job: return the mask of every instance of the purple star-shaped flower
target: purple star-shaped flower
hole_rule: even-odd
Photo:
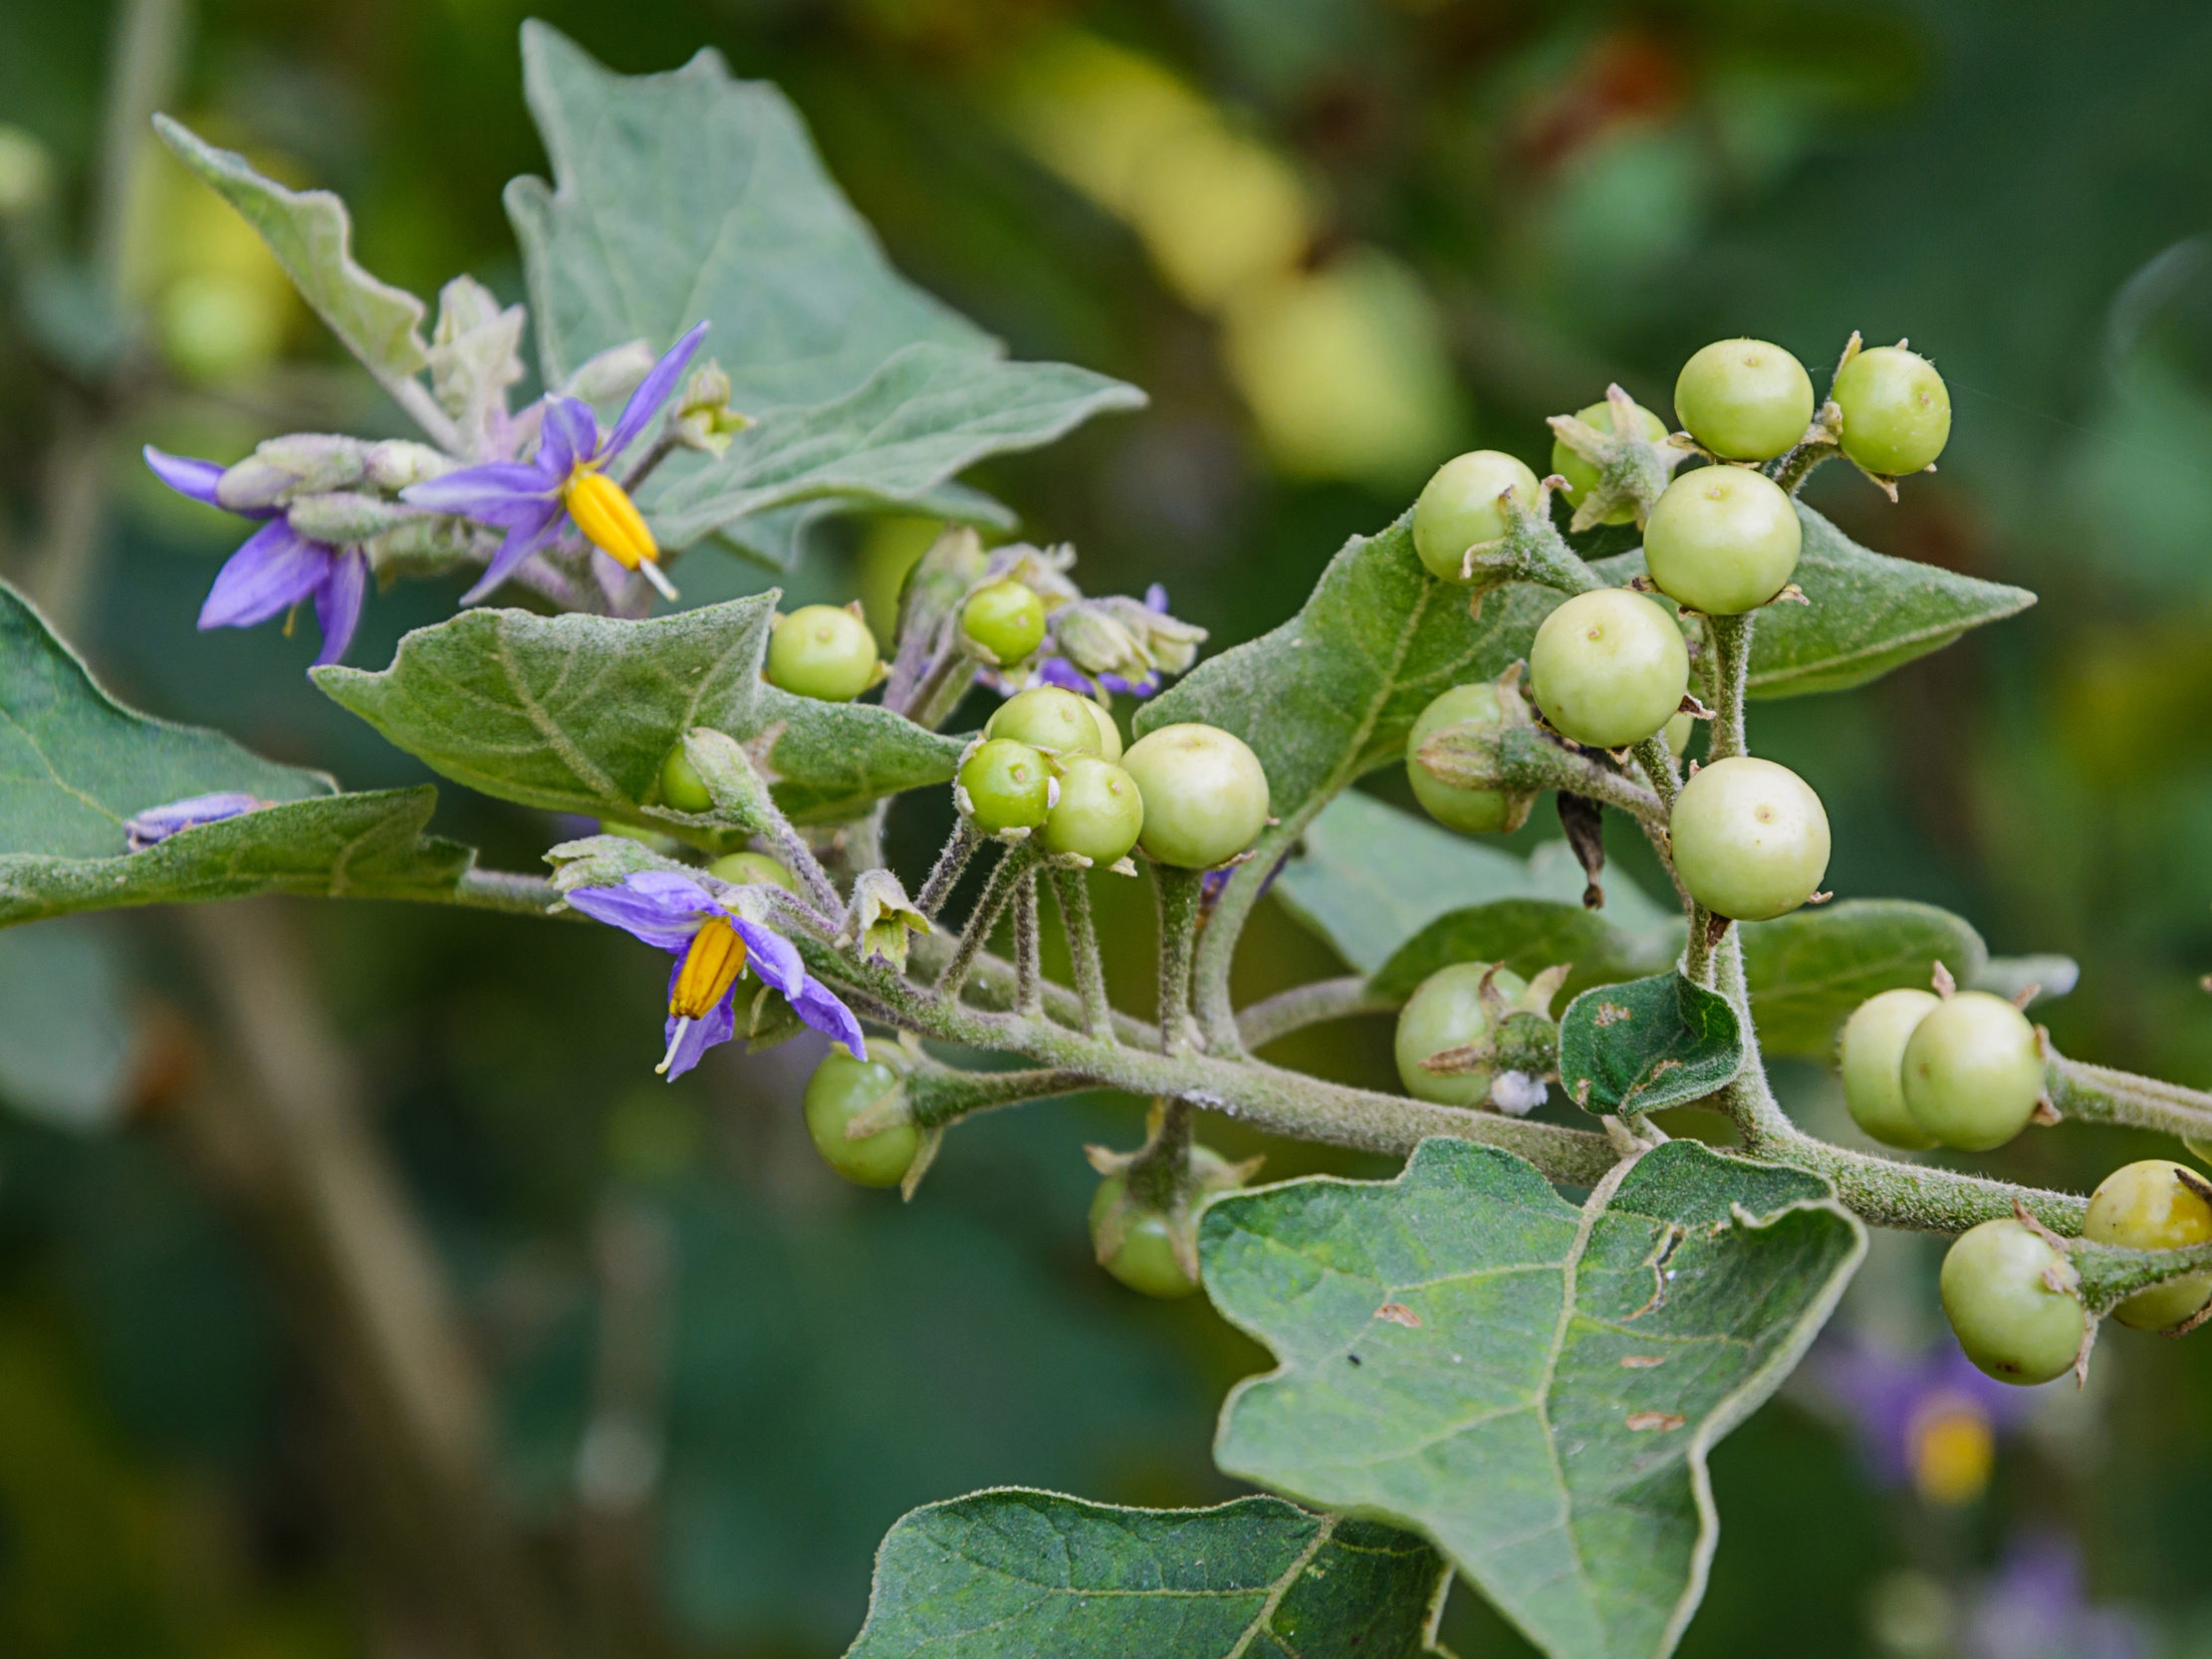
[[[700,932],[712,923],[726,924],[744,944],[743,966],[783,996],[806,1024],[841,1044],[858,1060],[865,1060],[864,1040],[857,1019],[832,991],[804,971],[797,949],[773,930],[740,916],[698,882],[669,869],[637,872],[613,885],[577,888],[567,895],[569,906],[677,956],[670,980],[671,1011],[663,1031],[668,1047],[661,1068],[671,1079],[693,1067],[706,1050],[734,1036],[735,978],[712,1005],[695,1016],[677,1013],[673,1006]]]
[[[293,531],[281,507],[240,512],[241,517],[266,522],[224,564],[203,604],[197,624],[200,629],[253,626],[312,598],[323,637],[316,666],[338,662],[348,648],[360,618],[368,581],[368,560],[359,548],[339,548],[309,540]],[[220,508],[215,489],[226,469],[211,461],[172,456],[149,445],[142,451],[149,468],[170,488],[192,500]]]
[[[637,439],[670,396],[709,325],[703,322],[689,331],[655,363],[626,402],[613,429],[603,430],[589,404],[557,393],[546,396],[539,447],[528,461],[491,462],[413,484],[400,492],[404,502],[505,530],[505,539],[482,577],[463,597],[463,603],[476,603],[498,589],[523,562],[552,543],[572,521],[594,545],[627,569],[640,571],[670,599],[675,595],[656,568],[657,548],[621,487],[603,471]]]

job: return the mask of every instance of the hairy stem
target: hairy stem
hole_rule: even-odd
[[[1708,741],[1708,760],[1714,761],[1748,754],[1745,720],[1745,701],[1756,612],[1747,612],[1736,616],[1707,615],[1705,625],[1711,655],[1715,712]]]
[[[984,1072],[959,1070],[928,1064],[908,1073],[904,1086],[908,1120],[918,1128],[940,1127],[979,1112],[1094,1089],[1097,1083],[1084,1072],[1054,1068],[1037,1068]]]
[[[1036,873],[1032,871],[1021,877],[1016,885],[1013,900],[1013,925],[1016,980],[1016,1012],[1026,1017],[1042,1015],[1041,933]]]
[[[1203,873],[1163,864],[1152,865],[1158,920],[1158,1026],[1161,1053],[1171,1057],[1186,1051],[1190,1043],[1190,998],[1194,945],[1203,891]]]
[[[1085,871],[1057,866],[1053,871],[1054,890],[1069,945],[1077,989],[1082,1004],[1084,1029],[1092,1036],[1109,1042],[1114,1040],[1113,1013],[1106,984],[1103,961],[1093,918]]]
[[[1241,1037],[1246,1048],[1256,1050],[1277,1039],[1313,1025],[1359,1015],[1390,1012],[1401,1006],[1402,999],[1384,996],[1371,990],[1365,977],[1356,975],[1303,985],[1247,1007],[1238,1017]]]
[[[998,861],[952,956],[935,986],[936,996],[955,1002],[975,958],[989,938],[1002,911],[1039,856],[1032,842],[1026,840],[1009,847]],[[1019,1011],[1023,996],[1019,967],[1017,963],[1015,999]]]
[[[963,818],[956,822],[954,830],[941,852],[916,901],[916,907],[926,916],[934,920],[984,839],[967,819]]]
[[[2046,1066],[2046,1087],[2051,1101],[2065,1118],[2144,1128],[2193,1139],[2212,1139],[2212,1095],[2122,1071],[2074,1061],[2053,1052]]]

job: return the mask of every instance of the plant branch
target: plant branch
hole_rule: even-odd
[[[1041,1068],[995,1071],[968,1071],[931,1064],[918,1066],[903,1081],[908,1121],[918,1128],[941,1127],[983,1111],[1095,1089],[1099,1085],[1086,1073],[1069,1069]]]
[[[2212,1139],[2212,1095],[2153,1079],[2069,1059],[2052,1051],[2046,1065],[2046,1087],[2051,1102],[2064,1117],[2080,1121],[2100,1122],[2143,1128],[2194,1139]]]
[[[1669,809],[1660,794],[1587,754],[1570,748],[1534,725],[1486,726],[1470,723],[1438,729],[1415,753],[1415,762],[1439,781],[1458,788],[1494,790],[1510,794],[1539,794],[1551,791],[1580,795],[1663,828]]]
[[[1028,875],[1040,855],[1033,841],[1025,840],[1009,846],[998,860],[950,960],[934,987],[937,997],[956,1002],[968,973],[1018,884]],[[1015,970],[1015,1002],[1019,1012],[1024,997],[1018,963]]]
[[[1158,995],[1157,1016],[1160,1051],[1171,1058],[1190,1047],[1190,999],[1194,945],[1203,893],[1203,873],[1155,862],[1152,866],[1158,921]]]
[[[1016,1012],[1026,1017],[1042,1015],[1041,934],[1036,872],[1033,868],[1016,882],[1013,900],[1013,926],[1016,984]]]
[[[1392,1012],[1402,1004],[1400,999],[1383,996],[1370,989],[1366,977],[1356,975],[1306,984],[1247,1007],[1237,1017],[1244,1047],[1253,1050],[1312,1025],[1359,1015]]]
[[[1708,741],[1708,760],[1713,761],[1749,754],[1745,721],[1745,701],[1756,612],[1735,615],[1708,615],[1704,620],[1711,657],[1715,712]]]
[[[916,901],[916,907],[927,917],[935,919],[984,839],[967,818],[957,819],[952,834],[941,852]]]

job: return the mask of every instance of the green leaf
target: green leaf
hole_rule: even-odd
[[[1423,1540],[1370,1522],[1312,1514],[1276,1499],[1254,1497],[1203,1510],[1169,1511],[1119,1508],[1024,1489],[999,1489],[915,1510],[896,1522],[878,1551],[869,1613],[848,1659],[1399,1659],[1436,1651],[1425,1639],[1446,1583],[1444,1562]]]
[[[729,550],[779,573],[789,573],[803,556],[817,527],[840,514],[868,511],[871,505],[864,500],[828,497],[765,512],[721,526],[713,538]],[[948,482],[928,492],[898,501],[898,512],[1010,532],[1020,523],[1014,512],[985,493],[955,482]]]
[[[1646,1112],[1693,1101],[1725,1085],[1743,1066],[1745,1053],[1735,1012],[1726,999],[1672,971],[1588,991],[1571,1003],[1560,1024],[1560,1070],[1563,1088],[1577,1104],[1594,1113]]]
[[[1145,396],[1134,387],[1069,364],[1012,362],[931,343],[904,347],[849,395],[815,407],[775,410],[735,437],[725,455],[649,493],[643,504],[662,543],[681,548],[741,518],[831,496],[907,510],[941,502],[943,487],[956,473],[986,456],[1042,446],[1098,412],[1142,406]]]
[[[1494,1148],[1432,1138],[1391,1183],[1313,1178],[1215,1198],[1200,1223],[1205,1285],[1222,1313],[1276,1352],[1279,1369],[1239,1384],[1225,1404],[1215,1450],[1222,1469],[1303,1500],[1420,1529],[1532,1640],[1555,1659],[1657,1659],[1671,1650],[1701,1596],[1718,1530],[1705,1465],[1711,1445],[1774,1392],[1825,1321],[1865,1245],[1863,1231],[1819,1179],[1673,1140],[1645,1154],[1577,1209],[1559,1197],[1531,1164]]]
[[[1581,916],[1586,876],[1565,840],[1543,843],[1525,860],[1481,840],[1459,835],[1359,792],[1348,792],[1330,803],[1305,830],[1299,855],[1285,865],[1273,890],[1293,914],[1329,942],[1355,969],[1379,976],[1418,935],[1460,911],[1509,899],[1557,901]],[[1608,870],[1603,883],[1608,902],[1595,915],[1618,950],[1641,962],[1658,950],[1670,957],[1680,946],[1668,931],[1681,927],[1678,915],[1657,906],[1620,873]],[[1547,923],[1566,937],[1590,936],[1562,919]],[[1485,958],[1479,942],[1463,960],[1506,958],[1511,949]],[[1533,911],[1514,914],[1517,928],[1534,921]],[[1469,937],[1489,938],[1479,921]],[[1652,971],[1646,965],[1617,977]],[[1561,960],[1593,961],[1581,954]]]
[[[1877,555],[1853,542],[1823,516],[1799,502],[1804,542],[1794,579],[1810,603],[1770,605],[1758,612],[1748,690],[1753,697],[1776,698],[1850,689],[1950,643],[1967,630],[2014,615],[2037,601],[2033,592],[1962,576],[1939,567]],[[1596,567],[1607,581],[1623,584],[1645,570],[1640,551],[1599,562]]]
[[[713,839],[692,821],[653,806],[661,763],[686,730],[706,726],[745,742],[786,814],[811,823],[851,818],[879,796],[950,780],[962,744],[872,704],[838,704],[797,697],[766,684],[760,672],[779,592],[771,592],[640,622],[580,614],[546,617],[515,609],[476,608],[403,637],[391,667],[374,672],[339,667],[317,668],[313,678],[329,695],[439,773],[486,794],[545,810],[662,826],[673,832]]]
[[[1525,979],[1557,963],[1574,965],[1564,989],[1573,992],[1651,974],[1666,968],[1679,951],[1679,930],[1631,933],[1579,904],[1552,899],[1502,899],[1449,912],[1426,926],[1400,947],[1368,981],[1375,993],[1402,1002],[1430,975],[1449,965],[1471,962],[1500,962]]]
[[[0,856],[0,927],[75,912],[147,904],[199,902],[277,892],[310,896],[436,899],[447,895],[475,861],[473,848],[423,834],[437,802],[433,786],[340,795],[287,803],[176,833],[143,852],[87,857],[12,853]]]
[[[203,794],[235,791],[276,802],[329,794],[336,788],[329,776],[263,761],[220,733],[157,721],[122,706],[97,685],[84,665],[21,594],[0,582],[0,853],[101,857],[125,851],[124,822],[149,808]]]
[[[262,238],[308,304],[353,354],[385,384],[409,378],[427,366],[428,355],[421,333],[426,308],[419,298],[375,279],[353,260],[350,250],[350,218],[342,199],[328,191],[295,192],[260,175],[241,155],[211,146],[167,116],[155,115],[154,127],[168,147],[241,213]]]
[[[1900,987],[1929,988],[1935,962],[1945,963],[1961,986],[1974,984],[1983,976],[1989,961],[1982,939],[1966,921],[1933,906],[1903,900],[1853,900],[1799,911],[1775,920],[1743,925],[1744,961],[1761,1048],[1769,1053],[1829,1060],[1839,1028],[1861,1002],[1881,991]]]
[[[556,30],[533,20],[522,29],[525,94],[550,157],[556,186],[528,176],[510,181],[504,198],[523,251],[546,384],[558,385],[596,353],[641,338],[663,350],[696,321],[715,324],[704,350],[730,374],[736,405],[756,414],[769,405],[819,403],[851,392],[900,348],[927,341],[978,356],[998,350],[992,338],[893,271],[872,233],[829,177],[796,111],[773,85],[733,80],[720,54],[708,49],[672,73],[626,77],[611,73]]]

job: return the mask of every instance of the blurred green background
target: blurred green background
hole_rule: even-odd
[[[2127,5],[1516,4],[1506,0],[704,0],[649,7],[561,3],[536,9],[617,70],[670,69],[704,45],[785,88],[898,266],[1032,357],[1075,360],[1144,385],[1153,405],[985,472],[1037,541],[1073,540],[1094,592],[1163,582],[1219,648],[1282,621],[1347,535],[1386,524],[1442,458],[1479,442],[1546,464],[1544,416],[1590,403],[1612,378],[1662,412],[1682,357],[1722,334],[1778,340],[1821,374],[1852,329],[1932,355],[1954,396],[1952,447],[1897,507],[1837,466],[1808,498],[1875,549],[2035,588],[2038,608],[1856,693],[1757,708],[1755,741],[1821,790],[1837,833],[1831,886],[1946,904],[2006,952],[2069,952],[2083,978],[2047,1015],[2067,1053],[2212,1085],[2212,7]],[[844,1188],[818,1166],[797,1119],[803,1044],[654,1083],[660,966],[614,935],[398,908],[263,905],[88,920],[0,934],[0,1648],[13,1656],[528,1654],[547,1627],[596,1652],[791,1656],[841,1652],[863,1612],[872,1545],[905,1508],[999,1482],[1160,1505],[1228,1496],[1206,1453],[1221,1391],[1264,1357],[1201,1304],[1142,1304],[1090,1263],[1084,1141],[1134,1142],[1137,1101],[1038,1105],[961,1128],[915,1204]],[[280,430],[397,430],[233,215],[145,139],[137,111],[164,107],[283,178],[344,193],[369,267],[422,295],[460,271],[521,298],[500,186],[545,164],[522,98],[509,0],[141,0],[123,6],[0,6],[0,570],[35,592],[122,698],[371,788],[425,776],[303,682],[313,640],[191,626],[233,527],[157,488],[134,459],[142,442],[228,460]],[[1720,1555],[1684,1653],[2096,1655],[2212,1653],[2203,1493],[2212,1477],[2212,1346],[2113,1332],[2086,1396],[2047,1389],[1983,1477],[1892,1488],[1871,1475],[1836,1405],[1797,1385],[1719,1452]],[[789,583],[802,598],[866,596],[880,617],[929,526],[839,525]],[[2041,1528],[2074,1540],[2100,1618],[2001,1620],[1989,1573]],[[1900,1238],[1877,1250],[1843,1320],[1904,1348],[1935,1338],[1929,1248]],[[2149,1144],[2063,1128],[1974,1163],[2081,1188]],[[439,828],[522,869],[559,833],[548,820],[444,789]],[[1272,906],[1244,953],[1247,995],[1342,970]],[[1371,1021],[1303,1034],[1283,1059],[1389,1087],[1387,1028]],[[448,613],[459,583],[375,596],[352,659],[381,664],[400,632]],[[1109,970],[1141,1010],[1151,923],[1134,884],[1107,906]],[[1446,1623],[1462,1657],[1528,1651],[1463,1593]],[[940,803],[894,814],[894,856],[914,874],[946,822]],[[687,599],[765,588],[772,574],[694,554]],[[1823,1075],[1788,1073],[1792,1108],[1829,1133],[1850,1132]],[[1271,1175],[1357,1164],[1221,1131],[1225,1151],[1268,1150]],[[351,1257],[300,1218],[303,1194],[360,1222]]]

